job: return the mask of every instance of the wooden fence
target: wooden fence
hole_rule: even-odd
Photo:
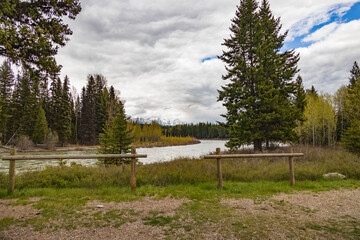
[[[221,159],[232,158],[230,159],[239,158],[253,158],[274,157],[288,157],[289,159],[290,180],[290,184],[291,186],[295,185],[294,163],[294,157],[302,157],[305,155],[302,153],[293,153],[293,151],[291,148],[291,153],[276,153],[270,154],[272,153],[260,154],[221,154],[220,149],[221,148],[216,148],[216,155],[205,155],[204,158],[207,159],[217,159],[217,169],[218,183],[218,187],[219,189],[223,189],[222,178],[222,168]]]
[[[62,159],[85,159],[108,158],[131,158],[131,189],[134,190],[136,189],[136,158],[145,158],[148,156],[145,154],[136,154],[136,149],[133,147],[131,150],[131,154],[102,154],[80,155],[20,155],[16,156],[16,151],[12,149],[9,156],[3,156],[1,160],[6,160],[10,161],[9,172],[9,182],[8,191],[10,194],[14,192],[15,182],[15,166],[16,160],[39,160]],[[217,159],[217,165],[218,187],[219,189],[223,189],[222,178],[222,167],[221,160],[228,158],[253,158],[276,157],[289,157],[290,183],[291,187],[295,184],[294,163],[294,157],[302,157],[305,155],[302,153],[283,153],[278,153],[270,154],[272,153],[260,154],[221,154],[220,148],[216,148],[216,155],[205,155],[204,158],[207,159]]]
[[[9,168],[9,181],[8,190],[9,194],[14,193],[15,181],[15,174],[16,160],[41,160],[64,159],[87,159],[110,158],[131,158],[131,189],[134,190],[136,189],[136,158],[145,158],[148,156],[145,154],[136,154],[136,148],[133,147],[131,150],[131,154],[99,154],[77,155],[20,155],[16,156],[16,150],[12,149],[9,156],[3,156],[1,160],[6,160],[10,161]]]

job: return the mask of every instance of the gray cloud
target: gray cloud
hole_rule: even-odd
[[[63,65],[62,76],[69,75],[71,83],[79,90],[86,84],[86,75],[93,73],[99,73],[107,77],[108,83],[121,91],[121,97],[126,100],[125,108],[128,114],[135,117],[157,118],[190,122],[221,120],[220,114],[226,111],[217,100],[217,91],[225,82],[220,78],[225,71],[223,63],[218,58],[202,63],[200,59],[221,54],[223,39],[230,35],[229,27],[239,1],[231,0],[201,0],[193,1],[155,0],[150,2],[143,0],[106,0],[102,1],[92,0],[82,0],[83,10],[76,20],[69,23],[74,33],[66,47],[61,49],[57,58],[58,63]],[[297,50],[301,53],[300,69],[307,88],[313,84],[322,91],[333,92],[347,80],[348,70],[359,55],[360,44],[358,42],[358,21],[337,26],[333,31],[324,31],[312,36],[316,41],[307,48]],[[287,1],[271,0],[270,4],[274,14],[282,18],[283,30],[291,28],[291,36],[296,36],[305,31],[320,19],[327,17],[328,10],[339,3],[352,4],[356,0],[328,0],[306,1],[291,0]]]

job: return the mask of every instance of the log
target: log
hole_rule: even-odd
[[[145,158],[148,156],[145,154],[89,154],[87,155],[26,155],[8,156],[4,156],[3,155],[2,160],[42,160],[61,159],[88,159],[109,158]]]

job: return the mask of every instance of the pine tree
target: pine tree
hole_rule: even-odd
[[[336,109],[337,124],[336,129],[336,139],[337,141],[341,141],[341,137],[344,131],[349,125],[347,118],[345,118],[345,100],[347,92],[347,90],[346,86],[342,85],[337,91],[334,96],[334,101]]]
[[[350,71],[350,75],[351,73],[349,80],[349,86],[355,85],[357,81],[360,77],[360,69],[357,62],[355,61],[353,65],[353,67]]]
[[[35,75],[30,72],[23,69],[22,75],[18,75],[10,106],[12,111],[12,115],[9,121],[7,135],[8,139],[16,133],[17,136],[22,135],[30,137],[34,141],[32,138],[35,131],[42,131],[35,127],[43,127],[36,122],[42,117],[39,117],[39,113],[42,103],[39,94],[40,94],[39,85],[39,80],[36,75]]]
[[[104,154],[124,154],[130,152],[130,144],[132,143],[133,139],[132,133],[132,129],[128,129],[128,120],[126,117],[123,104],[120,103],[118,110],[114,119],[111,125],[107,123],[104,129],[104,132],[100,134],[100,146],[99,153]],[[115,165],[127,164],[131,162],[129,159],[113,159],[110,158],[106,159],[99,159],[100,162],[106,165],[114,164]]]
[[[87,145],[95,145],[98,141],[98,136],[96,132],[96,111],[95,100],[96,88],[94,76],[90,75],[88,77],[88,82],[82,98],[81,118],[80,121],[80,143]]]
[[[46,115],[50,129],[54,130],[58,135],[61,128],[62,123],[61,121],[62,107],[61,109],[62,101],[62,85],[61,81],[59,77],[55,77],[52,81],[50,87],[50,98],[47,115]]]
[[[10,104],[11,98],[12,87],[14,84],[14,75],[10,65],[9,61],[4,61],[1,67],[0,68],[0,132],[2,136],[2,140],[0,137],[0,141],[6,139],[4,139],[6,131],[6,126],[8,121],[11,116]]]
[[[95,105],[96,117],[96,130],[97,134],[98,134],[102,133],[106,122],[108,119],[108,92],[106,86],[106,79],[104,76],[100,75],[96,75],[95,77],[96,87]]]
[[[344,132],[342,139],[344,146],[348,149],[353,152],[360,153],[359,139],[360,131],[360,73],[359,68],[356,61],[351,71],[350,82],[347,89],[345,100],[344,110],[346,118],[350,125]]]
[[[70,90],[69,83],[70,85],[69,78],[65,76],[62,89],[61,99],[61,103],[60,110],[61,108],[61,113],[59,116],[59,123],[60,121],[58,132],[59,139],[62,144],[67,143],[71,136],[71,128],[72,124],[71,122],[72,106],[72,102],[70,94]]]
[[[228,112],[222,116],[226,118],[226,126],[231,137],[227,145],[230,149],[236,149],[245,144],[254,144],[254,151],[261,151],[263,141],[293,141],[296,137],[295,129],[297,120],[301,118],[296,107],[296,99],[297,85],[293,78],[297,71],[297,63],[300,57],[292,50],[280,53],[287,32],[280,34],[281,25],[279,19],[274,18],[270,10],[268,1],[264,0],[259,8],[256,0],[242,0],[238,7],[230,29],[233,34],[223,43],[228,49],[219,57],[226,65],[227,74],[223,76],[223,80],[231,81],[220,90],[218,101],[222,101]]]
[[[46,137],[48,126],[46,119],[45,112],[42,107],[40,103],[39,103],[34,110],[35,119],[34,120],[33,131],[31,136],[31,140],[35,143],[44,143]]]

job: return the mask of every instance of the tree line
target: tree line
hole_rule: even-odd
[[[167,136],[175,136],[180,137],[189,136],[194,137],[198,139],[222,139],[229,138],[229,135],[225,127],[222,126],[218,124],[199,122],[201,123],[193,124],[184,124],[172,126],[163,126],[163,133]]]
[[[349,83],[340,87],[335,94],[331,95],[326,93],[318,93],[314,87],[306,91],[306,104],[304,114],[306,120],[298,125],[296,130],[299,136],[299,142],[305,144],[310,144],[314,146],[319,146],[334,145],[340,143],[351,151],[360,152],[360,69],[357,62],[355,61],[351,70],[350,71]]]
[[[15,76],[13,72],[9,61],[4,61],[0,68],[0,126],[1,140],[3,144],[13,142],[21,136],[25,136],[35,144],[41,144],[55,140],[62,144],[71,143],[78,143],[86,145],[93,145],[99,143],[99,137],[104,131],[105,123],[111,124],[113,120],[118,112],[119,108],[123,108],[123,104],[113,86],[108,87],[106,79],[104,76],[97,74],[87,76],[87,85],[83,88],[80,96],[76,96],[76,91],[70,89],[70,81],[67,76],[62,80],[56,76],[50,79],[50,87],[47,79],[42,78],[30,71],[23,69]]]

